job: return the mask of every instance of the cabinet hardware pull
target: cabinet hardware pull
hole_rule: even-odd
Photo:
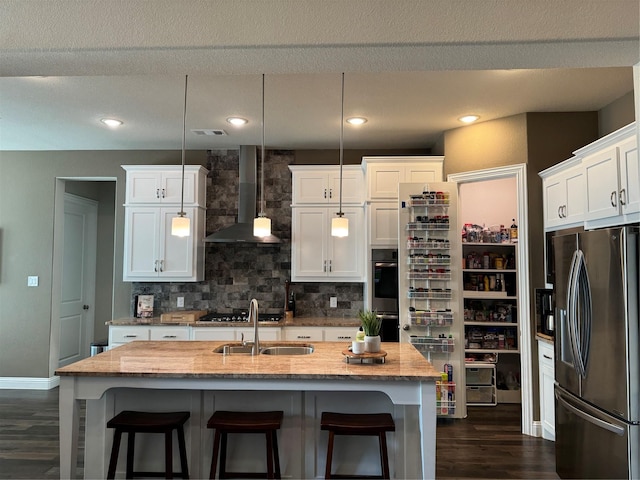
[[[160,189],[156,189],[156,198],[158,198],[159,200],[160,196]]]
[[[163,272],[164,264],[164,260],[159,260],[160,267],[159,270],[161,272]]]
[[[325,187],[324,192],[324,197],[326,200],[327,196],[327,190]]]
[[[349,336],[338,336],[338,339],[341,340],[349,340],[353,337]]]
[[[127,334],[129,335],[125,335],[124,338],[137,338],[137,335]]]
[[[621,206],[627,205],[626,204],[626,188],[625,190],[624,188],[620,190],[619,195],[619,201]]]
[[[332,272],[332,260],[329,260],[329,272]]]
[[[89,310],[90,306],[88,305],[83,305],[83,310]]]
[[[329,189],[329,197],[331,200],[332,196],[332,189]]]
[[[327,262],[325,259],[323,262],[323,272],[327,272]]]
[[[559,206],[558,207],[558,211],[557,211],[559,219],[560,218],[562,218],[562,210],[563,206],[561,205]]]
[[[154,263],[154,272],[158,272],[158,260],[155,260]]]
[[[161,189],[162,193],[162,198],[165,198],[166,194],[165,196],[165,189],[163,189],[165,188]]]
[[[300,339],[310,339],[310,336],[300,335],[298,335],[297,338]]]
[[[164,335],[163,338],[177,338],[177,336],[175,335]]]
[[[549,356],[545,354],[543,354],[543,357],[549,360],[551,360],[553,359]]]
[[[617,206],[616,201],[616,193],[614,190],[611,194],[610,200],[611,202],[612,207],[616,207]]]
[[[562,210],[563,214],[563,218],[566,218],[567,216],[567,206],[565,205],[563,205]]]

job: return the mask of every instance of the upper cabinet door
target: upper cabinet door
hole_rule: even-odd
[[[443,181],[443,167],[444,157],[438,156],[424,156],[418,157],[400,156],[398,157],[363,157],[363,166],[365,171],[367,190],[366,199],[370,201],[386,201],[398,198],[398,183],[421,183],[425,184]]]
[[[399,165],[387,164],[373,164],[367,167],[368,187],[368,198],[372,200],[379,199],[398,199],[398,184],[404,182],[404,167]]]
[[[317,205],[338,204],[340,200],[340,168],[333,166],[289,166],[292,173],[292,204],[297,205]],[[342,177],[342,204],[356,204],[361,205],[363,201],[363,173],[360,166],[343,166]]]
[[[620,182],[619,200],[622,209],[622,213],[626,215],[637,215],[640,211],[640,166],[637,142],[635,138],[631,138],[620,145],[619,150],[619,160]],[[633,217],[630,221],[636,221]]]
[[[615,146],[585,157],[583,161],[586,189],[586,208],[585,217],[586,221],[620,215],[620,208],[618,195],[619,189],[619,177],[617,148]]]
[[[442,163],[429,162],[423,165],[410,165],[406,167],[405,178],[405,183],[424,183],[439,182],[443,181],[443,170]]]
[[[572,158],[553,167],[555,173],[549,174],[543,173],[544,227],[546,231],[577,226],[583,223],[584,217],[585,191],[583,169],[578,158]]]
[[[135,166],[127,165],[122,167],[127,171],[126,186],[126,205],[136,205],[181,204],[183,192],[182,166],[153,166],[149,165]],[[185,167],[184,178],[184,204],[205,206],[206,169],[199,166],[190,165]]]

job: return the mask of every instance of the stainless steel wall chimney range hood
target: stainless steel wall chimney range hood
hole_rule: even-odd
[[[256,216],[257,167],[257,146],[240,146],[239,155],[239,186],[238,219],[237,223],[231,226],[223,228],[205,238],[205,242],[222,243],[271,243],[269,244],[281,243],[280,239],[273,235],[265,237],[257,237],[253,235],[253,220]]]

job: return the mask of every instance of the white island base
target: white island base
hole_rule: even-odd
[[[358,388],[372,388],[368,391],[344,391],[338,387],[354,387],[334,381],[324,386],[319,381],[303,382],[298,391],[287,391],[282,381],[263,385],[261,381],[251,380],[251,387],[265,390],[250,391],[246,380],[210,380],[204,381],[219,390],[184,390],[184,380],[176,381],[182,385],[164,385],[162,391],[155,390],[146,379],[119,378],[120,387],[107,390],[98,400],[87,400],[84,478],[105,478],[114,430],[105,428],[107,421],[122,410],[163,411],[190,411],[191,416],[185,431],[191,478],[207,478],[210,466],[214,432],[206,427],[207,421],[215,410],[263,411],[284,410],[284,420],[278,435],[279,454],[283,478],[324,478],[328,433],[320,430],[320,417],[323,411],[350,413],[389,412],[394,416],[397,431],[387,433],[391,478],[422,478],[419,410],[415,387],[406,391],[410,384],[367,385],[359,381]],[[333,473],[373,475],[380,474],[379,450],[377,437],[337,436],[334,444]],[[231,471],[267,471],[264,435],[233,435],[229,436],[227,469]],[[135,470],[162,471],[164,463],[163,435],[137,434]],[[423,478],[435,478],[435,402],[431,402],[424,427],[429,433],[428,458],[424,458],[429,473]],[[126,461],[126,442],[122,441],[116,478],[123,478]],[[174,434],[174,469],[179,472],[179,456]],[[435,400],[434,383],[424,383],[423,387],[431,392],[426,396]],[[392,389],[396,404],[383,391]],[[120,388],[129,380],[133,388]],[[62,377],[63,384],[71,378]],[[224,386],[234,391],[223,391]]]

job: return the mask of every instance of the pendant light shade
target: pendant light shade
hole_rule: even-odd
[[[171,231],[171,235],[181,237],[186,237],[190,235],[190,219],[186,215],[183,208],[184,200],[185,162],[185,144],[186,122],[187,100],[188,74],[185,78],[184,98],[183,123],[181,158],[182,173],[181,180],[181,199],[180,212],[178,212],[177,217],[172,217]]]
[[[339,237],[347,237],[349,234],[349,223],[348,218],[341,216],[332,218],[331,231],[332,236]]]
[[[185,216],[178,216],[172,218],[171,228],[171,232],[173,236],[186,237],[190,235],[190,219]]]
[[[344,73],[342,73],[341,82],[341,107],[340,130],[340,173],[339,196],[339,212],[337,212],[336,217],[332,219],[331,235],[335,237],[347,237],[349,234],[349,223],[347,218],[344,218],[344,214],[342,211],[342,194],[343,172],[343,135],[344,127],[343,129],[344,121]]]
[[[262,78],[262,133],[261,156],[261,194],[260,211],[258,215],[254,220],[253,225],[253,235],[257,237],[266,237],[271,235],[271,219],[267,217],[264,211],[265,204],[264,199],[264,175],[265,167],[264,163],[265,155],[265,123],[264,119],[265,115],[265,76],[263,73]]]

